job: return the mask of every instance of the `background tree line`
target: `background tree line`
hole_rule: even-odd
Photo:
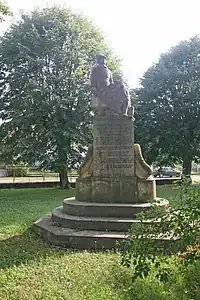
[[[147,70],[141,79],[141,87],[132,91],[132,97],[136,112],[136,139],[142,146],[145,152],[145,156],[150,163],[156,162],[159,165],[165,165],[178,163],[182,163],[183,170],[184,174],[190,174],[192,161],[198,162],[200,155],[200,37],[196,36],[187,41],[183,41],[176,46],[171,48],[166,54],[161,55],[159,61]]]
[[[0,91],[1,95],[0,110],[0,117],[2,121],[0,134],[1,144],[1,161],[8,162],[20,160],[32,163],[36,161],[41,162],[41,167],[59,172],[62,187],[69,187],[67,171],[74,165],[80,152],[84,150],[92,138],[91,129],[92,114],[90,108],[90,83],[89,79],[91,67],[94,63],[96,52],[103,52],[107,54],[109,66],[115,74],[120,74],[119,61],[112,53],[106,44],[104,36],[100,29],[81,14],[76,14],[68,9],[63,9],[56,7],[35,10],[29,14],[22,15],[20,21],[12,25],[0,40]]]
[[[0,161],[8,162],[25,161],[32,164],[37,161],[41,162],[41,168],[58,171],[60,175],[61,187],[69,187],[68,170],[73,167],[79,157],[80,152],[84,151],[92,139],[92,112],[90,106],[90,87],[89,76],[97,51],[107,54],[109,67],[116,76],[120,76],[120,60],[116,57],[108,46],[102,31],[87,18],[70,10],[55,6],[51,8],[37,9],[28,14],[21,15],[21,20],[13,24],[0,39],[0,117],[2,121],[0,127]],[[140,143],[149,163],[165,164],[182,163],[186,174],[191,173],[191,160],[198,160],[200,148],[200,79],[200,38],[197,36],[188,41],[184,41],[160,57],[159,61],[147,70],[142,78],[140,87],[131,91],[136,118],[135,123],[135,141]]]

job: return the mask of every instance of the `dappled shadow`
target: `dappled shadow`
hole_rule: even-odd
[[[60,248],[58,252],[58,248],[44,241],[38,236],[33,232],[31,228],[30,228],[23,233],[23,234],[11,237],[7,239],[0,242],[0,269],[30,263],[41,258],[45,258],[48,256],[54,255],[58,257],[65,254],[67,250],[61,249]]]
[[[46,258],[53,257],[58,258],[64,255],[73,255],[78,252],[84,253],[85,251],[91,254],[94,253],[110,253],[115,252],[115,250],[89,249],[88,250],[71,248],[65,248],[61,246],[57,246],[50,243],[44,240],[38,235],[33,231],[32,227],[30,227],[20,235],[16,235],[4,240],[0,241],[0,269],[11,268],[9,267],[16,266],[25,265],[33,263],[35,261],[39,261]]]

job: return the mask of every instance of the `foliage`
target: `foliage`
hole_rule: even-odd
[[[11,16],[12,14],[12,13],[9,7],[1,0],[0,1],[0,22],[1,22],[5,19],[2,17],[7,16]]]
[[[104,52],[108,57],[108,63],[114,73],[119,73],[119,60],[114,58],[111,52],[106,45],[102,32],[83,15],[74,13],[70,10],[55,7],[36,10],[29,14],[21,16],[21,20],[10,28],[1,39],[0,48],[0,90],[1,94],[0,111],[0,118],[2,118],[0,137],[2,144],[3,153],[1,153],[1,160],[10,162],[14,159],[26,161],[32,164],[36,161],[40,161],[43,168],[58,171],[63,178],[67,177],[66,171],[80,158],[80,154],[91,140],[91,125],[90,94],[89,77],[91,68],[94,62],[95,52]]]
[[[159,61],[147,70],[141,80],[141,86],[139,89],[132,91],[132,96],[136,109],[136,139],[142,146],[149,162],[157,161],[160,165],[172,164],[182,161],[185,174],[190,174],[191,168],[191,161],[197,159],[200,155],[200,121],[199,123],[200,114],[200,37],[196,36],[187,41],[183,41],[165,54],[161,55]]]
[[[185,183],[180,189],[180,195],[176,202],[176,205],[167,209],[161,208],[155,205],[155,207],[149,211],[138,215],[138,224],[132,226],[130,233],[130,235],[125,244],[125,249],[121,251],[122,259],[122,264],[128,267],[132,265],[134,266],[133,275],[133,279],[140,278],[147,277],[153,267],[158,270],[156,276],[161,280],[167,281],[170,271],[169,264],[172,256],[175,262],[178,256],[173,256],[179,252],[178,260],[181,260],[181,266],[184,271],[187,271],[188,266],[200,258],[200,252],[198,249],[198,244],[195,246],[198,241],[198,237],[200,232],[200,186],[187,186]],[[146,220],[150,220],[149,224]]]
[[[27,175],[29,170],[29,168],[27,164],[28,163],[19,162],[21,163],[10,165],[6,167],[8,176],[11,177],[23,177]]]

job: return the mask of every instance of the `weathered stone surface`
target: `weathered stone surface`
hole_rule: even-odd
[[[140,179],[146,179],[150,176],[152,175],[152,170],[150,166],[146,163],[142,155],[141,148],[139,144],[134,144],[134,162],[135,172],[135,176]]]
[[[106,216],[102,217],[98,216],[91,215],[93,216],[78,216],[69,214],[68,215],[64,209],[63,211],[63,206],[61,206],[52,211],[52,220],[53,222],[61,227],[74,229],[81,230],[90,230],[105,231],[128,232],[131,226],[132,225],[137,223],[140,222],[136,217],[135,215],[131,217],[122,217]],[[160,204],[158,201],[156,205],[162,206],[160,205],[167,207],[168,204],[167,201],[162,201],[164,203]],[[148,226],[152,221],[153,220],[146,220],[142,221]],[[151,205],[151,203],[149,207],[150,209]]]
[[[94,120],[93,139],[93,152],[93,177],[115,177],[134,176],[134,167],[133,146],[134,142],[133,137],[133,121],[126,116],[106,117],[99,116],[95,116]]]
[[[126,232],[130,229],[131,225],[139,222],[137,219],[129,218],[101,217],[85,217],[68,215],[64,212],[63,211],[62,206],[55,209],[52,213],[52,221],[57,224],[61,227],[74,229],[81,230],[90,230],[105,231]],[[150,221],[146,221],[146,224],[150,223]]]
[[[138,190],[138,202],[141,202],[149,200],[149,199],[156,200],[156,186],[155,179],[152,177],[147,178],[149,179],[142,180],[138,179],[138,184],[137,182]]]
[[[159,206],[167,206],[169,203],[169,201],[164,199],[159,198],[155,199],[158,201],[152,203],[152,202],[132,204],[133,203],[98,203],[86,202],[82,202],[75,200],[75,196],[71,198],[65,199],[63,202],[63,212],[69,215],[75,216],[92,217],[104,217],[127,218],[135,218],[137,213],[144,212],[152,208],[152,204],[155,203]]]
[[[122,249],[124,245],[124,241],[128,236],[128,232],[117,232],[116,230],[112,231],[84,230],[80,230],[76,227],[75,229],[58,226],[52,222],[52,213],[44,216],[38,220],[33,224],[33,229],[43,238],[49,242],[56,245],[69,248],[84,249],[112,249],[116,248],[116,242],[118,242],[118,246]],[[170,234],[169,236],[161,239],[164,245],[168,246],[169,242],[174,244],[175,240],[171,240]],[[160,239],[157,236],[156,239]]]
[[[123,248],[123,240],[127,237],[127,233],[123,232],[111,232],[101,231],[81,230],[66,228],[57,226],[52,223],[51,214],[49,214],[44,216],[38,220],[33,224],[33,229],[44,239],[51,243],[62,247],[80,249],[114,249],[116,246],[117,241]]]
[[[76,181],[76,199],[79,201],[87,201],[85,202],[91,201],[92,183],[92,178],[90,177],[86,178],[78,178]]]
[[[105,202],[114,203],[136,203],[138,199],[137,193],[137,178],[135,177],[92,177],[88,178],[79,178],[76,183],[76,199],[79,201],[102,202],[107,203]]]

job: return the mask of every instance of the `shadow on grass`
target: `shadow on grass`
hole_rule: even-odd
[[[64,247],[54,245],[44,240],[38,235],[34,232],[32,227],[30,227],[20,235],[16,235],[4,240],[0,241],[0,269],[9,268],[15,266],[26,265],[36,261],[44,260],[46,258],[53,257],[57,258],[67,254],[68,255],[72,255],[78,252],[85,252],[86,250],[77,249],[73,248],[62,248]],[[87,252],[94,253],[102,252],[102,250],[87,250]]]
[[[31,228],[28,228],[23,234],[12,237],[2,241],[0,241],[0,269],[3,269],[11,267],[29,263],[33,261],[39,260],[43,258],[44,260],[47,256],[56,255],[64,255],[65,251],[48,243],[44,241],[38,236],[33,232]]]

